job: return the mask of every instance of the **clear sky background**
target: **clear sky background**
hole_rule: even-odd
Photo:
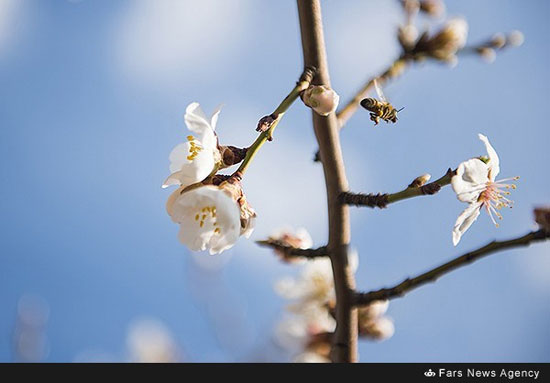
[[[297,102],[278,127],[275,141],[265,146],[243,181],[248,197],[260,216],[252,240],[241,239],[234,248],[216,257],[188,252],[177,240],[177,228],[165,213],[164,204],[170,192],[159,187],[168,173],[168,152],[185,137],[183,114],[188,103],[198,100],[207,112],[224,103],[217,129],[222,143],[246,147],[255,137],[254,127],[261,116],[270,113],[292,87],[303,67],[295,1],[221,1],[0,0],[0,361],[13,361],[12,342],[18,300],[27,293],[39,296],[49,304],[50,315],[46,330],[49,352],[45,361],[126,360],[128,328],[139,318],[153,318],[165,324],[189,361],[268,361],[288,358],[271,342],[273,328],[283,316],[285,303],[271,288],[276,279],[299,272],[297,267],[281,264],[271,252],[252,243],[284,225],[308,228],[316,245],[323,245],[327,235],[324,182],[320,165],[311,161],[316,148],[308,110]],[[506,212],[498,230],[483,213],[455,249],[451,241],[451,226],[464,207],[448,187],[435,196],[404,201],[384,210],[352,209],[352,243],[359,253],[358,287],[365,290],[392,284],[497,238],[506,239],[533,230],[532,207],[550,203],[548,168],[550,134],[547,121],[550,104],[549,1],[464,0],[447,2],[448,14],[465,16],[470,24],[469,43],[480,42],[496,33],[520,29],[527,39],[522,47],[502,52],[492,64],[467,56],[453,69],[432,62],[416,66],[384,90],[394,105],[406,107],[396,125],[373,127],[365,111],[358,111],[341,135],[352,191],[391,192],[400,190],[416,176],[427,172],[436,177],[468,158],[485,154],[477,133],[486,134],[501,157],[501,177],[522,176],[514,196],[515,208]],[[360,360],[376,362],[550,362],[550,243],[499,253],[391,302],[388,314],[395,320],[396,334],[383,343],[359,342]],[[322,1],[332,84],[345,102],[364,81],[384,68],[399,54],[394,32],[402,17],[397,0],[345,1]]]

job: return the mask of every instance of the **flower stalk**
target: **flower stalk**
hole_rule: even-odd
[[[315,74],[315,68],[310,66],[311,67],[306,67],[304,71],[296,85],[275,110],[272,114],[264,117],[259,122],[256,130],[260,132],[259,136],[247,150],[245,157],[235,174],[244,174],[257,153],[266,142],[272,140],[274,130],[277,126],[288,109],[300,95],[304,91],[308,88]]]
[[[324,257],[328,256],[328,251],[326,246],[318,247],[320,248],[310,249],[311,248],[306,249],[298,248],[286,245],[282,241],[272,240],[260,240],[255,242],[261,246],[268,247],[281,252],[290,257],[315,258]]]
[[[449,185],[455,172],[449,168],[446,174],[437,180],[420,186],[415,186],[414,182],[402,191],[390,194],[369,194],[346,192],[340,194],[339,199],[342,204],[371,207],[385,208],[388,204],[414,197],[425,195],[431,195],[435,194],[444,186]]]

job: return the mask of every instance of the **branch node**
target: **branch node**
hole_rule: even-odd
[[[338,201],[343,204],[361,206],[384,208],[388,205],[388,194],[380,194],[382,193],[374,194],[353,193],[349,192],[342,192],[338,197]]]

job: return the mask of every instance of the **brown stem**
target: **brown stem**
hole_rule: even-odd
[[[297,248],[290,246],[286,245],[280,241],[272,240],[261,240],[256,242],[258,245],[268,247],[281,252],[290,257],[316,258],[328,256],[328,251],[326,246],[321,247],[314,249],[305,249]]]
[[[329,225],[329,236],[328,247],[333,270],[336,295],[336,307],[335,312],[337,324],[331,352],[331,358],[333,362],[357,362],[357,312],[353,305],[355,282],[353,273],[348,263],[348,247],[350,236],[349,212],[347,206],[339,203],[338,196],[348,189],[338,132],[338,122],[335,112],[325,117],[312,112],[314,130],[319,145],[325,179],[327,194]],[[297,0],[304,60],[305,66],[313,66],[319,70],[312,84],[330,86],[330,81],[327,63],[320,4],[318,0]]]
[[[373,301],[390,299],[402,296],[408,292],[420,286],[429,282],[433,282],[443,275],[453,270],[471,263],[479,259],[497,251],[520,246],[527,246],[534,242],[546,240],[550,238],[550,233],[540,229],[539,231],[531,232],[521,237],[503,241],[494,241],[474,251],[467,253],[422,274],[413,278],[408,278],[395,286],[365,293],[358,293],[356,296],[356,305],[367,305]]]
[[[444,186],[450,184],[451,179],[455,172],[449,168],[446,174],[437,180],[433,182],[420,186],[415,186],[412,184],[402,191],[390,194],[369,194],[346,192],[341,193],[339,197],[340,202],[344,204],[358,206],[385,208],[388,204],[414,197],[425,195],[431,195],[435,194]]]

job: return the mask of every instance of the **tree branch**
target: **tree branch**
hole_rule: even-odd
[[[420,186],[413,186],[412,184],[402,191],[391,194],[369,194],[346,192],[341,193],[338,200],[343,204],[359,206],[385,208],[388,204],[414,197],[425,195],[431,195],[435,194],[444,186],[450,184],[451,179],[455,172],[449,168],[446,174],[437,180],[433,182]]]
[[[367,305],[373,301],[390,299],[403,296],[410,291],[429,282],[433,282],[443,275],[468,264],[497,251],[522,246],[527,246],[535,242],[546,240],[550,238],[550,232],[542,230],[532,232],[520,237],[503,241],[494,241],[478,249],[456,258],[442,265],[413,278],[408,278],[394,287],[386,288],[365,293],[357,293],[355,303],[357,305]]]
[[[355,283],[353,273],[348,263],[348,247],[350,236],[349,212],[347,206],[338,202],[338,196],[348,188],[338,132],[338,121],[334,113],[324,117],[312,112],[314,129],[320,150],[323,165],[327,194],[329,225],[329,236],[328,247],[333,270],[336,296],[336,307],[335,312],[337,324],[332,346],[331,359],[335,362],[357,362],[357,312],[353,305]],[[321,11],[319,0],[297,0],[304,61],[305,66],[313,66],[319,71],[311,84],[330,86],[330,79],[328,70],[322,24]]]
[[[255,242],[261,246],[268,247],[281,252],[290,257],[316,258],[328,256],[328,250],[326,246],[324,246],[314,249],[305,249],[297,248],[283,244],[282,242],[275,240],[261,240]]]

